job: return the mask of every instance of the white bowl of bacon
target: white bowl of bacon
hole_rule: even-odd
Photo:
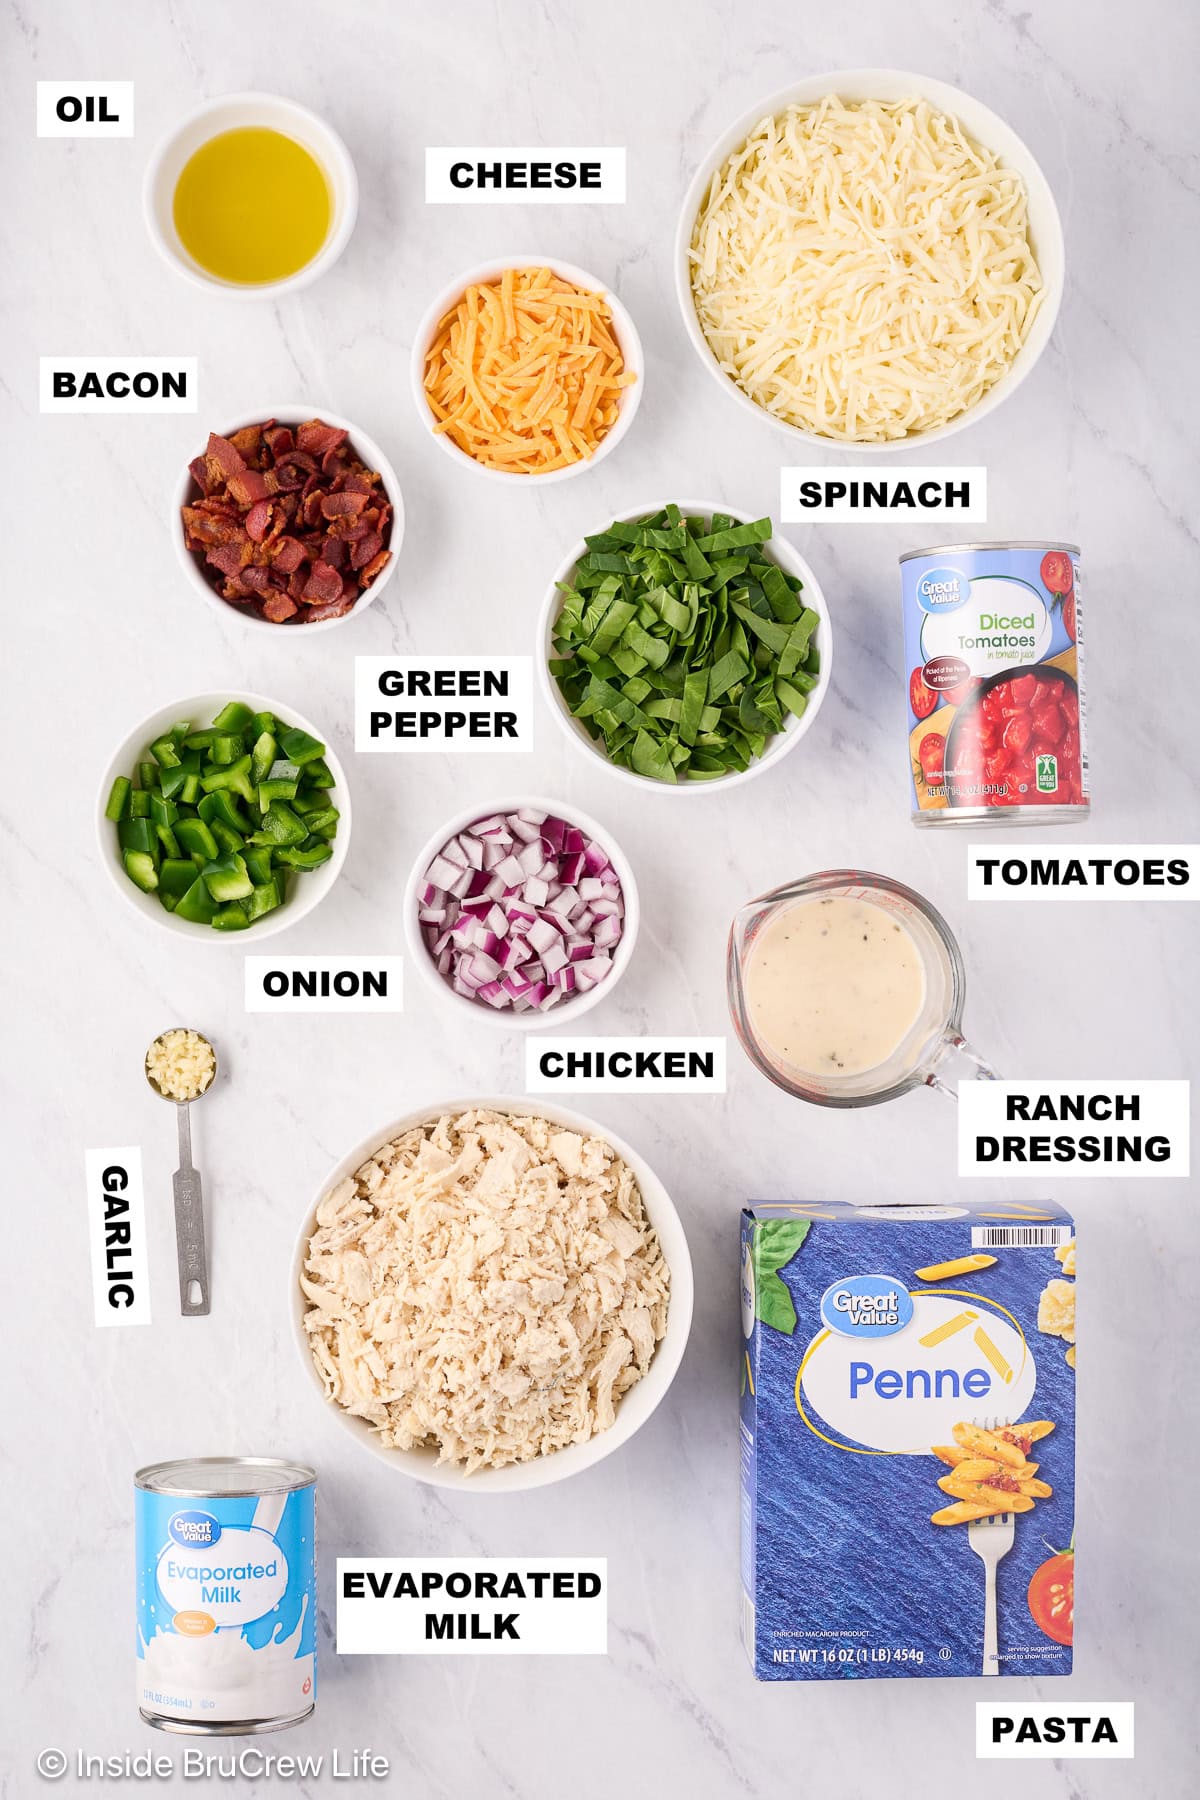
[[[245,414],[209,437],[205,448],[184,468],[173,499],[172,537],[186,580],[210,605],[256,629],[303,626],[306,634],[343,624],[377,600],[394,573],[404,532],[404,506],[397,476],[377,443],[351,421],[300,402]]]
[[[578,1018],[612,992],[632,958],[640,917],[636,882],[629,861],[605,828],[580,810],[537,796],[469,808],[439,827],[414,861],[405,891],[403,915],[410,960],[428,987],[467,1020],[521,1032],[556,1026]]]

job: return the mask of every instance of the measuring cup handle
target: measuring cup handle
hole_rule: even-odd
[[[957,1083],[960,1079],[991,1080],[999,1079],[997,1072],[960,1033],[950,1031],[944,1036],[936,1052],[926,1080],[927,1085],[957,1102]]]

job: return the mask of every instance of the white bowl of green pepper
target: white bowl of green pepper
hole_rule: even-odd
[[[275,935],[311,913],[334,885],[347,853],[351,824],[350,799],[344,772],[324,733],[293,707],[258,694],[209,693],[182,698],[156,710],[125,737],[112,756],[100,786],[96,810],[99,857],[125,902],[172,934],[217,940]]]

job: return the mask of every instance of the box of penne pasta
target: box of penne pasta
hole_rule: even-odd
[[[1057,1203],[986,1202],[940,1206],[755,1204],[743,1210],[741,1230],[742,1633],[757,1679],[791,1680],[1067,1674],[1071,1671],[1074,1603],[1075,1227]]]

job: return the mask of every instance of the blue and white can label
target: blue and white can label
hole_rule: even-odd
[[[226,1729],[236,1723],[265,1729],[304,1717],[314,1705],[316,1682],[315,1630],[316,1626],[314,1488],[312,1484],[287,1491],[188,1497],[136,1488],[137,1589],[137,1690],[139,1707],[149,1722],[194,1732]]]

